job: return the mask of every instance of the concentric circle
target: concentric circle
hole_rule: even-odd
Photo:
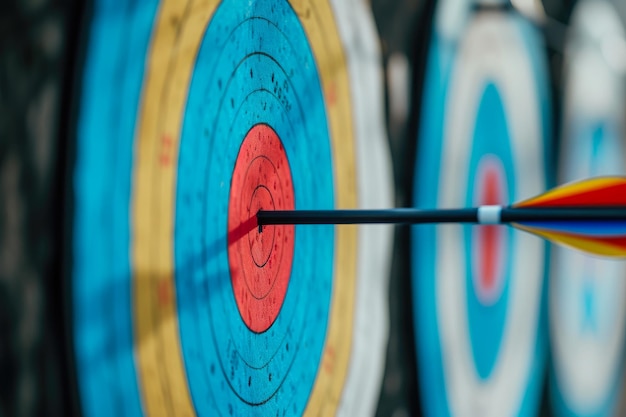
[[[468,208],[481,204],[509,204],[545,191],[548,175],[549,108],[546,67],[541,57],[541,42],[531,24],[505,7],[472,8],[473,1],[462,7],[451,1],[442,1],[437,9],[425,80],[414,184],[414,203],[416,207]],[[538,405],[545,359],[546,339],[542,319],[544,312],[545,244],[535,237],[497,226],[420,226],[413,230],[413,272],[417,350],[422,392],[428,414],[438,416],[455,415],[466,411],[483,416],[534,415]]]
[[[380,381],[385,346],[384,297],[386,259],[390,234],[367,232],[369,244],[357,245],[357,227],[267,227],[260,233],[250,216],[261,208],[329,209],[391,204],[387,189],[381,192],[361,185],[379,182],[391,189],[381,114],[375,100],[359,100],[359,116],[353,115],[351,92],[358,85],[379,86],[371,58],[373,29],[362,25],[363,7],[355,2],[214,0],[116,2],[96,0],[84,86],[77,161],[77,212],[74,255],[82,257],[74,269],[75,343],[82,403],[86,416],[195,415],[325,415],[372,409]],[[357,175],[356,156],[369,171]],[[369,307],[378,312],[375,320],[367,321]],[[372,156],[362,157],[363,149],[378,149]],[[355,146],[355,127],[361,132],[359,148]],[[354,71],[356,77],[348,77],[348,58]],[[89,250],[91,239],[99,253]]]
[[[228,249],[229,267],[232,285],[240,315],[251,331],[258,333],[265,331],[274,323],[283,304],[292,268],[295,234],[295,227],[291,225],[267,226],[262,229],[257,227],[256,214],[261,210],[291,210],[295,209],[293,185],[289,165],[282,143],[273,129],[265,124],[259,124],[252,127],[243,140],[233,172],[228,210]]]
[[[181,131],[178,165],[174,245],[176,265],[184,265],[191,259],[197,259],[196,267],[178,271],[176,279],[181,346],[193,403],[201,414],[247,414],[253,412],[272,415],[286,411],[302,413],[313,388],[326,339],[331,297],[334,254],[334,233],[332,227],[303,229],[292,235],[293,242],[274,252],[277,265],[261,269],[280,274],[264,285],[256,281],[261,275],[252,274],[243,280],[232,274],[235,251],[240,257],[239,266],[258,269],[252,256],[245,260],[250,247],[226,249],[226,225],[237,227],[227,217],[238,214],[233,205],[239,195],[239,211],[252,200],[257,185],[264,185],[272,191],[275,207],[334,208],[334,184],[329,134],[324,101],[313,54],[298,17],[287,3],[274,1],[256,5],[242,16],[243,4],[223,2],[216,10],[201,40],[191,77]],[[240,241],[245,244],[257,236],[258,230],[251,229]],[[313,178],[309,174],[317,166],[328,167]],[[278,287],[268,297],[262,296],[271,286],[271,281]],[[250,161],[246,169],[238,170],[238,163]],[[290,227],[274,228],[277,235]],[[280,239],[289,238],[289,233],[281,234]],[[307,97],[306,111],[303,102],[304,93]],[[282,174],[291,170],[291,179]],[[316,251],[319,258],[309,256]]]

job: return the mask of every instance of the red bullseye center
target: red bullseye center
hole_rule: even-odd
[[[293,257],[295,229],[293,225],[266,226],[259,232],[256,216],[259,210],[291,210],[295,208],[293,185],[289,166],[283,145],[275,131],[268,125],[260,124],[254,126],[245,137],[240,148],[233,172],[228,207],[228,256],[232,287],[239,312],[246,325],[253,331],[259,333],[265,331],[274,323],[283,304],[291,273]]]

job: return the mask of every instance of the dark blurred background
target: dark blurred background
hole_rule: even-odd
[[[78,2],[53,0],[5,0],[0,3],[0,416],[64,416],[69,414],[69,396],[64,348],[62,254],[64,184],[63,177],[67,153],[66,132],[68,125],[78,31],[82,9]]]

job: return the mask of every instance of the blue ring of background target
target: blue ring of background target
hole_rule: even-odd
[[[473,247],[473,234],[478,232],[477,228],[467,225],[463,225],[463,244],[465,257],[466,297],[470,344],[477,373],[481,379],[488,379],[494,366],[500,350],[506,323],[512,267],[512,256],[515,252],[516,242],[513,228],[505,228],[506,252],[501,254],[506,261],[502,273],[502,288],[499,296],[492,305],[486,306],[481,302],[476,294],[472,245]],[[506,196],[509,200],[502,203],[511,204],[517,195],[515,184],[511,143],[504,106],[496,85],[490,81],[483,92],[478,106],[472,146],[470,153],[467,189],[465,200],[465,207],[474,207],[478,202],[474,201],[477,171],[482,158],[486,155],[494,155],[502,163]]]
[[[145,72],[144,66],[158,4],[151,0],[130,2],[118,0],[95,1],[83,73],[80,112],[77,122],[76,164],[74,176],[75,204],[74,208],[72,296],[74,347],[79,394],[83,411],[86,416],[116,417],[142,415],[138,377],[134,362],[132,316],[131,269],[129,256],[130,238],[129,210],[131,198],[133,147],[136,119]]]
[[[286,2],[272,0],[250,7],[247,1],[227,0],[218,7],[203,37],[190,85],[179,152],[176,206],[175,247],[177,304],[183,356],[194,406],[201,416],[218,412],[240,415],[256,411],[265,415],[287,412],[297,414],[303,412],[314,384],[325,340],[333,278],[334,231],[332,227],[297,227],[292,272],[284,303],[274,324],[265,332],[257,334],[250,331],[241,318],[233,294],[227,256],[227,213],[232,174],[240,145],[247,132],[256,124],[265,123],[274,129],[283,142],[292,173],[296,208],[334,208],[333,167],[325,105],[315,60],[298,17]]]
[[[416,331],[416,345],[421,395],[426,414],[442,416],[451,414],[446,395],[446,384],[443,371],[441,342],[438,327],[435,282],[435,226],[418,226],[412,230],[412,266],[413,286],[414,316]],[[447,40],[435,30],[431,39],[426,67],[422,104],[421,124],[418,136],[413,195],[413,204],[417,207],[433,207],[437,205],[438,187],[441,170],[442,142],[447,97],[451,74],[455,64],[458,44]],[[544,138],[549,138],[551,130],[550,117],[551,112],[548,85],[548,75],[541,52],[543,45],[533,26],[521,17],[511,14],[508,18],[515,19],[535,76]],[[531,375],[518,415],[530,415],[535,412],[539,399],[547,337],[545,325],[546,301],[544,294],[541,300],[536,344],[534,354],[535,360],[530,371]],[[513,171],[508,163],[512,161],[509,147],[489,150],[500,157],[504,167],[509,199],[515,199],[511,175]],[[495,358],[489,357],[480,360],[483,376],[490,371]],[[549,167],[550,148],[547,142],[544,151],[548,185],[552,182]],[[486,151],[482,146],[474,143],[470,152],[473,158]],[[490,131],[491,126],[476,126],[476,130]],[[499,315],[505,315],[506,306],[500,306]],[[514,241],[510,240],[509,253],[513,252]],[[495,107],[495,99],[491,98],[488,107]],[[544,280],[542,295],[546,292],[546,285]],[[470,277],[466,282],[473,288]],[[505,286],[502,297],[507,297]],[[494,350],[487,356],[498,354]],[[480,101],[485,102],[485,92]],[[468,302],[473,296],[468,293]],[[470,233],[465,233],[466,241]],[[506,119],[500,123],[506,125]],[[472,197],[468,193],[466,200]],[[495,339],[502,339],[500,334]]]

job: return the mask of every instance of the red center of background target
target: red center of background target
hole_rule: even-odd
[[[284,301],[290,277],[293,258],[295,230],[294,225],[264,226],[263,231],[259,232],[256,215],[259,210],[291,210],[295,208],[293,187],[291,173],[283,145],[275,131],[269,125],[257,124],[249,131],[241,145],[232,176],[228,210],[228,254],[231,279],[233,290],[240,315],[250,330],[259,333],[267,330],[275,321]]]
[[[475,261],[477,265],[479,291],[483,294],[484,300],[495,301],[499,294],[504,274],[504,259],[506,251],[506,228],[494,225],[487,225],[476,228],[478,246]],[[492,158],[486,158],[482,163],[478,175],[478,192],[476,204],[481,205],[501,205],[506,203],[506,193],[503,168],[499,160]]]

